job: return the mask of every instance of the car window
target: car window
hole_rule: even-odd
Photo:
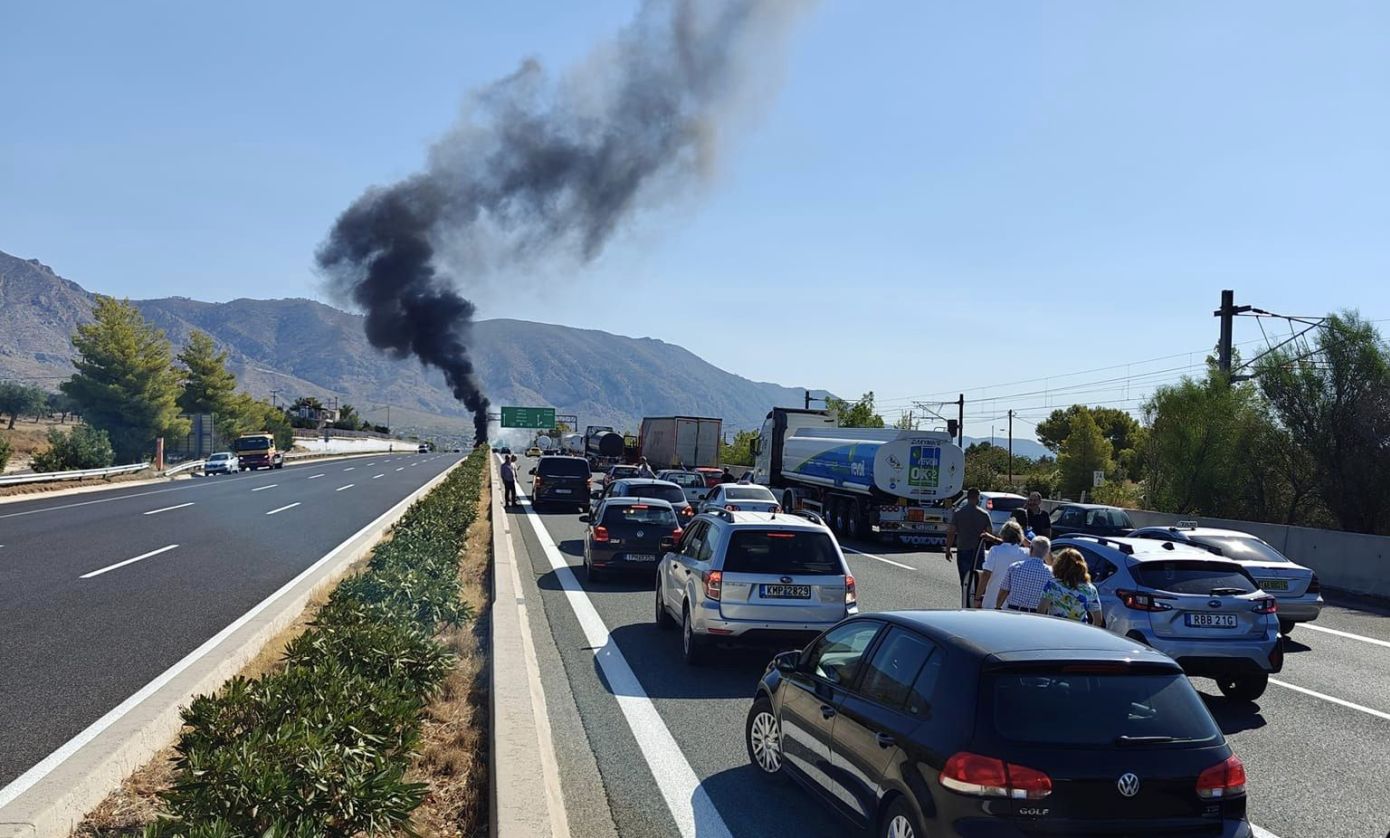
[[[673,473],[667,473],[661,478],[669,481],[679,486],[689,488],[700,488],[704,487],[704,479],[698,475],[686,472],[675,472]]]
[[[1270,545],[1254,537],[1226,536],[1201,536],[1202,543],[1209,544],[1220,549],[1224,557],[1237,561],[1252,561],[1290,563],[1290,560]]]
[[[1218,589],[1227,589],[1241,593],[1253,593],[1258,589],[1254,582],[1240,566],[1230,562],[1214,561],[1148,561],[1133,567],[1132,573],[1137,583],[1151,589],[1181,594],[1196,594],[1207,595]]]
[[[922,718],[929,718],[931,705],[945,660],[945,653],[938,650],[932,653],[916,679],[909,694],[906,709],[909,714]]]
[[[1133,529],[1128,517],[1122,510],[1112,509],[1094,509],[1088,511],[1087,522],[1089,526],[1108,528],[1126,528]]]
[[[565,457],[541,457],[537,469],[537,473],[542,476],[553,477],[575,477],[587,479],[590,474],[587,462],[581,459]]]
[[[717,536],[717,531],[710,526],[706,525],[701,544],[699,549],[695,557],[697,561],[706,562],[712,560],[715,548],[714,543]]]
[[[1010,511],[1025,507],[1027,502],[1027,498],[1017,497],[994,497],[987,500],[987,504],[988,508],[994,511]]]
[[[745,486],[729,487],[725,492],[726,497],[731,500],[753,500],[771,502],[775,502],[775,498],[769,490],[763,487]]]
[[[695,522],[685,533],[680,545],[680,554],[694,559],[697,555],[704,541],[704,537],[708,529],[708,524],[704,522]]]
[[[913,633],[897,628],[890,628],[884,640],[877,648],[866,667],[860,692],[864,697],[888,708],[897,709],[903,708],[922,669],[935,650],[934,646],[925,639]]]
[[[662,525],[674,529],[676,525],[675,515],[669,507],[644,504],[623,504],[619,503],[605,506],[601,520],[604,526],[614,526],[626,524],[639,525]]]
[[[1116,566],[1103,556],[1088,548],[1074,545],[1069,545],[1080,552],[1087,564],[1093,584],[1098,584],[1113,574],[1117,570]]]
[[[679,505],[684,504],[685,498],[683,491],[677,486],[654,484],[628,484],[624,490],[622,496],[629,497],[647,497],[661,499]]]
[[[1084,520],[1082,509],[1075,507],[1064,507],[1055,511],[1053,515],[1053,523],[1058,524],[1080,526]]]
[[[734,531],[725,555],[723,572],[786,575],[841,575],[844,571],[830,538],[825,532],[809,530],[778,531],[745,529]]]
[[[848,685],[853,682],[864,653],[881,627],[881,623],[860,620],[844,624],[828,631],[817,643],[808,662],[810,670],[817,676],[832,683]]]
[[[1185,676],[1177,673],[1144,674],[1071,672],[1058,670],[1008,672],[991,675],[984,690],[993,706],[982,718],[991,719],[998,734],[1006,740],[1065,747],[1080,747],[1125,745],[1124,736],[1135,746],[1219,741],[1221,734],[1210,714]],[[1162,737],[1145,742],[1146,737]]]

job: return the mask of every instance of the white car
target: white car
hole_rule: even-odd
[[[1003,525],[1012,519],[1014,510],[1025,508],[1028,499],[1022,495],[1004,492],[980,491],[980,505],[989,514],[993,530],[997,533]],[[968,496],[963,496],[953,505],[953,511],[960,511],[968,502]]]
[[[781,511],[780,504],[770,490],[763,486],[755,484],[720,484],[709,491],[700,508],[701,512],[721,510],[738,511],[773,512]]]
[[[697,508],[707,495],[710,490],[707,486],[704,476],[696,472],[676,469],[669,469],[657,472],[657,479],[674,483],[681,488],[687,502],[693,507]]]
[[[210,455],[204,462],[203,471],[204,475],[223,474],[232,474],[240,471],[239,462],[235,454],[231,452],[218,452]]]

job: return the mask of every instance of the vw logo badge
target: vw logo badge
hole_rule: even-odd
[[[636,533],[636,538],[640,538],[644,537],[644,531],[642,530],[637,530]]]
[[[788,584],[792,583],[793,579],[791,576],[783,576],[778,580],[784,584]]]
[[[1116,784],[1119,791],[1124,797],[1131,798],[1135,796],[1138,792],[1140,787],[1140,780],[1138,776],[1132,772],[1127,772],[1119,777]]]

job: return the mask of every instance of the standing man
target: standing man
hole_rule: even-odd
[[[978,488],[971,487],[967,493],[967,503],[955,512],[947,532],[944,555],[948,562],[952,560],[952,548],[956,546],[958,553],[956,560],[963,589],[969,574],[973,571],[977,550],[982,542],[988,545],[1000,543],[1000,539],[993,534],[992,522],[988,513],[979,505],[980,495]]]
[[[511,455],[505,455],[500,470],[504,491],[504,507],[511,507],[516,505],[517,496],[516,491],[516,474]]]
[[[637,477],[650,479],[655,478],[655,474],[649,464],[646,457],[640,457],[637,471]]]
[[[1035,491],[1030,493],[1025,507],[1013,511],[1012,516],[1020,525],[1026,533],[1031,532],[1033,536],[1051,537],[1050,515],[1041,508],[1041,494]]]

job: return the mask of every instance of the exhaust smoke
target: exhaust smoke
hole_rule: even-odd
[[[583,264],[598,255],[618,227],[642,205],[671,197],[712,168],[718,118],[726,116],[750,78],[776,76],[770,66],[795,16],[807,5],[799,0],[646,0],[628,26],[564,76],[553,80],[534,59],[468,98],[461,121],[431,149],[424,171],[389,186],[370,188],[342,213],[316,255],[331,294],[364,310],[366,334],[372,345],[397,357],[413,356],[442,372],[454,394],[473,414],[477,442],[487,439],[487,402],[467,351],[475,307],[457,291],[459,286],[560,257]]]

